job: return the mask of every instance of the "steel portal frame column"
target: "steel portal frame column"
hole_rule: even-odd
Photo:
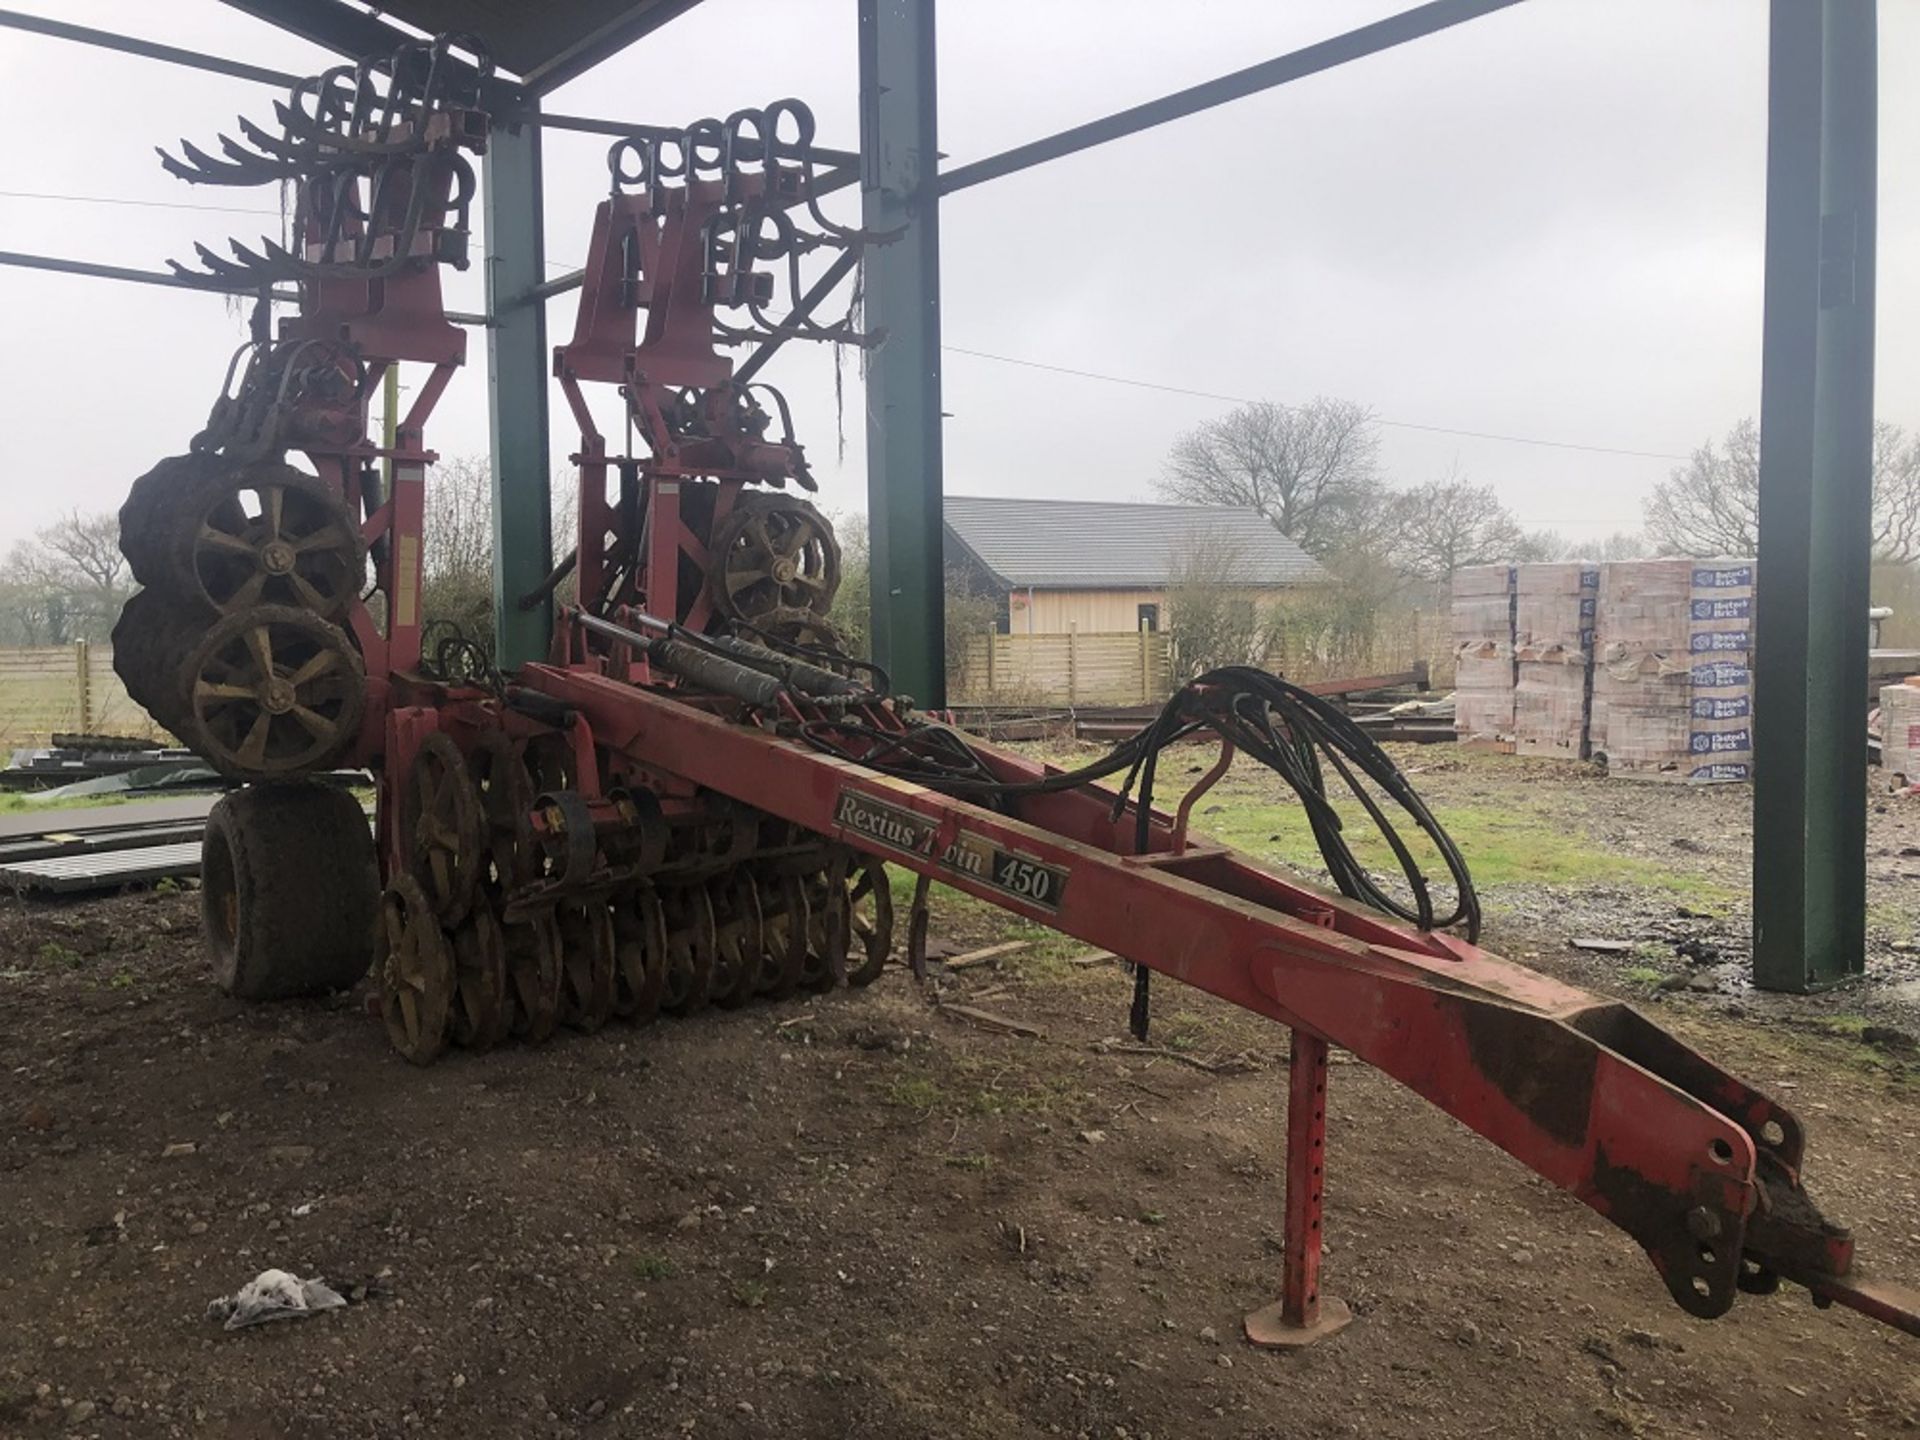
[[[1770,35],[1768,185],[1755,680],[1754,979],[1763,988],[1803,992],[1835,983],[1864,970],[1866,744],[1860,721],[1867,681],[1866,626],[1871,539],[1876,161],[1876,0],[1772,0]]]
[[[488,390],[490,418],[496,656],[502,669],[547,656],[552,629],[551,600],[522,610],[518,599],[537,588],[552,565],[548,406],[549,355],[546,341],[543,303],[515,304],[544,279],[541,141],[537,126],[503,126],[491,135],[484,163],[486,292],[492,323],[488,331]]]
[[[863,224],[868,230],[902,232],[890,242],[870,248],[864,261],[865,322],[886,332],[885,342],[868,357],[866,375],[872,634],[874,660],[889,672],[897,691],[933,708],[945,704],[944,608],[937,130],[934,0],[859,0]]]

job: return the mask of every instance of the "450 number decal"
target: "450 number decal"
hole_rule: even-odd
[[[1051,912],[1058,912],[1068,879],[1068,871],[1031,856],[1004,849],[987,838],[964,831],[941,856],[942,865],[1029,905]]]

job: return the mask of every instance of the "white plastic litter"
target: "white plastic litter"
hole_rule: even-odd
[[[318,1312],[346,1306],[347,1301],[320,1278],[305,1279],[279,1269],[268,1269],[231,1295],[218,1298],[207,1307],[207,1319],[224,1322],[224,1329],[231,1330],[282,1320],[302,1318]]]

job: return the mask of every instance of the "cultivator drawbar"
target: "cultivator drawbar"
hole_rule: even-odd
[[[1246,1325],[1260,1343],[1300,1344],[1344,1322],[1318,1285],[1328,1046],[1341,1045],[1464,1122],[1635,1237],[1685,1310],[1708,1317],[1785,1279],[1909,1330],[1920,1330],[1915,1297],[1859,1277],[1846,1231],[1823,1220],[1799,1182],[1805,1136],[1795,1117],[1625,1007],[1546,979],[1477,948],[1478,910],[1463,859],[1384,753],[1326,703],[1255,670],[1217,671],[1182,689],[1159,720],[1096,765],[1067,774],[988,747],[920,713],[874,668],[848,657],[826,618],[840,572],[832,525],[790,490],[813,487],[784,399],[751,377],[787,338],[869,344],[848,322],[815,323],[812,310],[875,237],[828,220],[809,113],[793,100],[616,144],[593,227],[577,322],[554,367],[581,430],[576,544],[543,589],[574,579],[546,661],[501,674],[474,637],[449,636],[422,658],[420,599],[427,417],[464,352],[439,303],[438,266],[464,263],[469,155],[485,146],[484,59],[474,42],[443,38],[303,83],[279,110],[280,136],[247,125],[221,161],[189,146],[168,168],[200,182],[294,184],[297,246],[233,252],[248,277],[299,286],[299,312],[272,329],[264,293],[242,373],[190,451],[139,480],[122,513],[124,546],[144,586],[116,631],[116,661],[136,697],[226,774],[251,782],[215,809],[203,859],[203,922],[221,985],[251,999],[349,987],[369,969],[393,1047],[418,1064],[465,1049],[871,982],[897,954],[923,975],[927,888],[934,880],[1122,955],[1136,966],[1133,1024],[1145,1032],[1155,975],[1206,990],[1292,1030],[1284,1295]],[[1302,886],[1186,833],[1193,803],[1237,752],[1274,768],[1300,796],[1340,894]],[[1369,873],[1345,846],[1327,776],[1349,786],[1403,861],[1398,884]],[[1167,744],[1215,735],[1222,759],[1169,814],[1152,804],[1156,761]],[[391,448],[367,437],[370,387],[401,361],[431,366]],[[587,385],[617,385],[640,454],[613,455],[588,410]],[[341,762],[378,775],[376,837],[349,795],[302,778]],[[1449,872],[1436,891],[1393,829],[1388,812],[1410,816]],[[907,924],[896,928],[889,863],[921,877]],[[715,346],[761,345],[739,368]]]

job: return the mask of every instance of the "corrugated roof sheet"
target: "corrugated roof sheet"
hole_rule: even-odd
[[[1217,536],[1231,547],[1248,584],[1263,586],[1311,583],[1329,578],[1317,562],[1252,508],[1097,502],[948,495],[944,500],[947,536],[1009,585],[1055,588],[1155,587],[1166,584],[1182,559]]]

